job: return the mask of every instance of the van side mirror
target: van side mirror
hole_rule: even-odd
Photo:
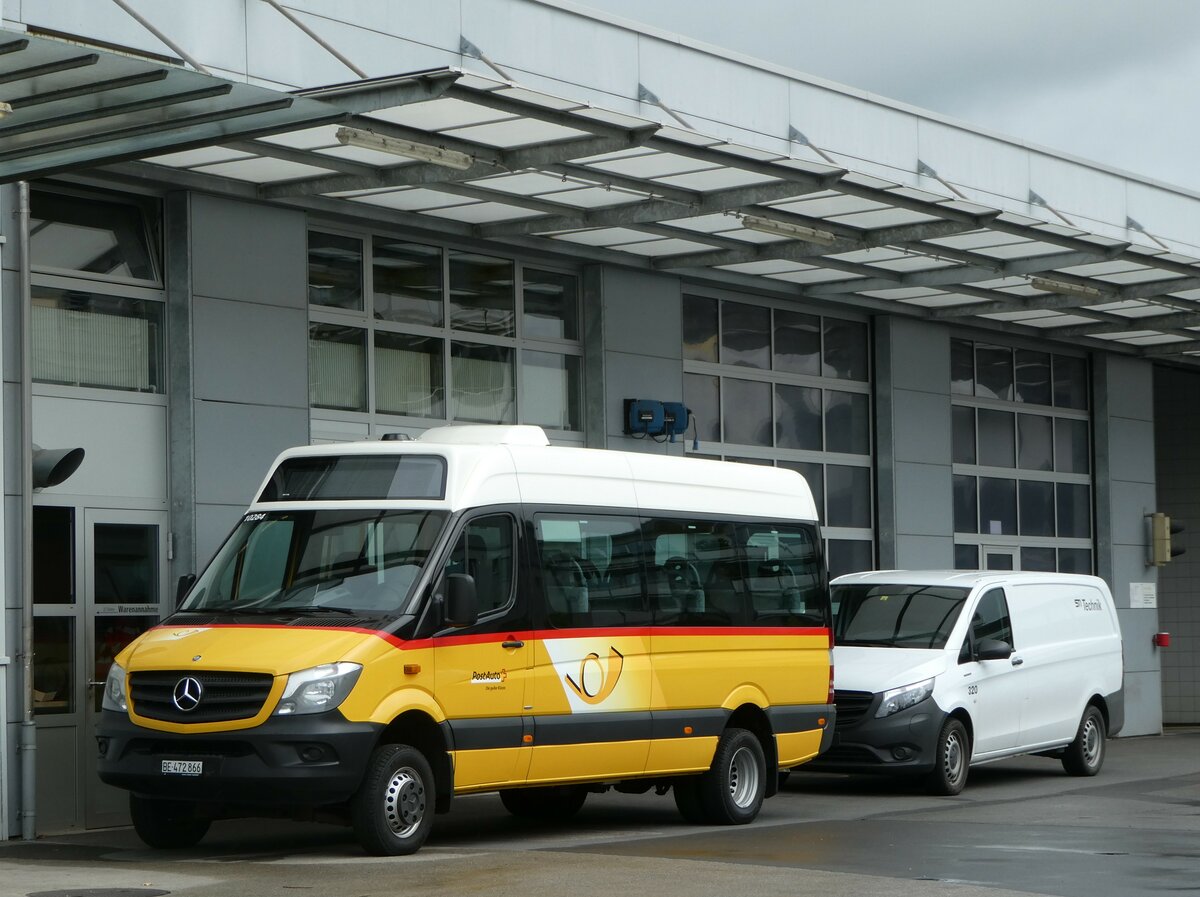
[[[1006,642],[989,638],[982,638],[975,645],[975,660],[1001,660],[1009,658],[1013,652],[1013,647]]]
[[[473,625],[478,620],[478,607],[476,585],[473,577],[466,573],[447,574],[445,582],[444,607],[444,620],[446,624],[455,627],[463,627]]]
[[[177,585],[174,606],[177,609],[198,578],[194,572],[180,576]]]

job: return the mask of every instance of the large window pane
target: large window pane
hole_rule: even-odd
[[[979,408],[978,415],[978,456],[980,465],[987,466],[1011,468],[1015,466],[1015,446],[1014,417],[1012,413]]]
[[[567,274],[539,270],[526,267],[523,271],[523,333],[524,337],[579,340],[579,308],[577,278]]]
[[[1084,485],[1056,483],[1058,519],[1058,536],[1066,538],[1089,538],[1091,534],[1090,486]]]
[[[868,350],[867,325],[864,323],[825,318],[824,325],[823,373],[826,377],[863,381],[868,379]]]
[[[721,442],[720,394],[719,377],[685,373],[683,383],[684,403],[691,412],[695,429],[696,439],[702,442]]]
[[[143,605],[155,605],[159,604],[158,527],[153,524],[95,524],[93,554],[95,584],[94,599],[98,604]]]
[[[33,624],[33,684],[32,695],[35,714],[62,714],[74,712],[75,655],[74,628],[75,620],[71,617],[35,617]]]
[[[455,329],[501,336],[514,336],[514,264],[510,260],[454,251],[449,258],[450,284],[450,326]]]
[[[722,342],[721,363],[764,369],[770,368],[770,309],[746,304],[726,301],[722,303],[721,313],[722,319]]]
[[[974,394],[974,347],[972,341],[959,339],[951,339],[951,390],[953,394],[970,396]]]
[[[1019,485],[1020,515],[1020,534],[1024,536],[1053,536],[1055,532],[1054,511],[1054,484],[1049,482],[1021,481]]]
[[[829,540],[828,547],[827,565],[831,578],[847,573],[858,572],[872,569],[874,565],[873,560],[873,542],[859,540]]]
[[[442,418],[446,417],[444,384],[443,339],[425,338],[376,330],[374,359],[375,373],[375,411],[385,413],[428,418]]]
[[[451,417],[455,420],[485,423],[506,424],[515,423],[515,389],[512,348],[464,344],[455,342],[451,347]]]
[[[811,491],[820,521],[825,522],[826,517],[824,501],[824,480],[823,465],[819,463],[782,461],[778,461],[777,467],[798,471],[805,479]]]
[[[35,506],[32,511],[33,519],[32,559],[33,565],[32,588],[34,604],[72,604],[75,600],[74,509],[65,507]]]
[[[119,298],[71,290],[52,289],[35,285],[32,289],[31,330],[31,359],[33,379],[40,382],[148,393],[164,392],[162,351],[164,307],[162,302]]]
[[[1016,350],[1015,356],[1016,370],[1016,401],[1034,404],[1051,405],[1051,387],[1050,354],[1023,350]]]
[[[955,532],[964,533],[977,533],[979,517],[978,512],[977,479],[972,476],[954,475],[953,480],[953,523]]]
[[[312,323],[309,328],[309,383],[310,403],[312,407],[354,411],[366,411],[366,330],[359,328],[328,324]]]
[[[364,309],[362,276],[363,260],[362,241],[356,238],[310,230],[308,237],[308,296],[310,304],[322,306],[358,310]]]
[[[775,389],[776,403],[776,418],[775,425],[777,445],[782,448],[820,451],[822,447],[821,389],[782,385],[777,385]]]
[[[1014,397],[1013,392],[1013,354],[1011,349],[1004,347],[977,345],[976,350],[976,396],[1012,401]]]
[[[443,322],[443,298],[442,251],[438,248],[387,238],[375,237],[373,243],[373,301],[375,318],[387,321],[440,327]]]
[[[976,464],[975,412],[973,408],[961,406],[952,406],[952,457],[954,463],[969,464]]]
[[[1054,406],[1083,410],[1088,409],[1087,359],[1056,355],[1053,358]]]
[[[1088,549],[1073,549],[1059,548],[1058,553],[1058,571],[1065,573],[1090,574],[1093,572],[1092,561],[1092,552]]]
[[[522,397],[521,416],[522,422],[560,430],[580,430],[580,357],[529,351],[523,353],[522,368]]]
[[[774,314],[774,370],[816,376],[821,374],[821,324],[819,316],[776,310]]]
[[[869,468],[837,465],[826,465],[826,482],[829,526],[869,528],[872,523],[872,501]]]
[[[771,386],[765,382],[754,382],[724,377],[724,420],[723,424],[724,442],[749,445],[770,446],[772,442]]]
[[[160,282],[158,259],[160,211],[156,202],[105,198],[100,195],[80,196],[34,189],[30,196],[30,251],[32,264],[38,268],[75,271],[93,275]]]
[[[686,295],[682,299],[683,321],[683,359],[715,363],[718,359],[718,303],[716,299]]]
[[[954,568],[957,570],[975,570],[979,569],[979,546],[971,544],[956,544],[954,547]]]
[[[1022,571],[1047,572],[1054,572],[1056,568],[1055,549],[1051,547],[1023,547],[1020,553]]]
[[[1052,419],[1046,416],[1022,414],[1018,414],[1018,465],[1021,469],[1048,471],[1053,470]]]
[[[1057,418],[1054,423],[1055,435],[1055,466],[1059,472],[1086,474],[1090,472],[1089,430],[1087,421],[1062,418]]]
[[[980,532],[991,535],[1017,535],[1017,485],[1016,480],[980,477],[979,485]]]
[[[870,454],[869,396],[863,394],[826,390],[825,395],[826,451],[859,454]]]

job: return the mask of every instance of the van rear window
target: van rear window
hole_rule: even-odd
[[[257,501],[264,502],[339,500],[414,500],[419,499],[440,500],[445,498],[446,464],[444,457],[434,455],[405,455],[378,456],[354,455],[289,458],[275,469]]]

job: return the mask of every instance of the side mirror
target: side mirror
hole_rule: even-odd
[[[1009,658],[1013,652],[1012,646],[1003,641],[987,638],[983,638],[976,643],[975,654],[975,660],[1001,660]]]
[[[459,573],[446,575],[444,602],[444,620],[447,625],[460,628],[474,624],[478,618],[478,608],[476,586],[473,576]]]
[[[198,578],[194,572],[180,576],[177,585],[174,605],[177,609]]]

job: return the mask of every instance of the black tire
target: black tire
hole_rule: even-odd
[[[190,847],[200,842],[210,828],[211,820],[197,815],[195,802],[146,798],[130,793],[130,813],[135,832],[148,846],[158,849],[177,849]]]
[[[1101,711],[1093,704],[1086,708],[1081,719],[1075,739],[1066,749],[1061,760],[1064,769],[1069,775],[1088,777],[1096,775],[1102,767],[1106,751],[1106,725]]]
[[[515,816],[528,819],[546,821],[565,821],[575,816],[583,806],[588,792],[584,786],[563,785],[557,786],[506,789],[499,792],[501,800],[506,810]]]
[[[414,853],[423,845],[432,827],[436,797],[434,778],[430,764],[421,752],[408,745],[390,744],[377,747],[372,754],[361,786],[351,801],[352,826],[357,839],[367,853],[378,856],[396,856]]]
[[[700,776],[690,776],[675,781],[672,790],[675,803],[678,810],[683,819],[688,823],[696,825],[705,824],[707,819],[700,795],[699,786]]]
[[[939,734],[935,751],[935,767],[926,779],[927,789],[932,795],[957,795],[962,791],[967,781],[971,750],[970,742],[963,724],[957,719],[951,718],[946,720]]]
[[[749,823],[755,819],[764,800],[767,771],[763,749],[756,736],[745,729],[730,728],[723,733],[718,743],[711,768],[698,779],[697,788],[707,823],[718,825],[737,825]]]

